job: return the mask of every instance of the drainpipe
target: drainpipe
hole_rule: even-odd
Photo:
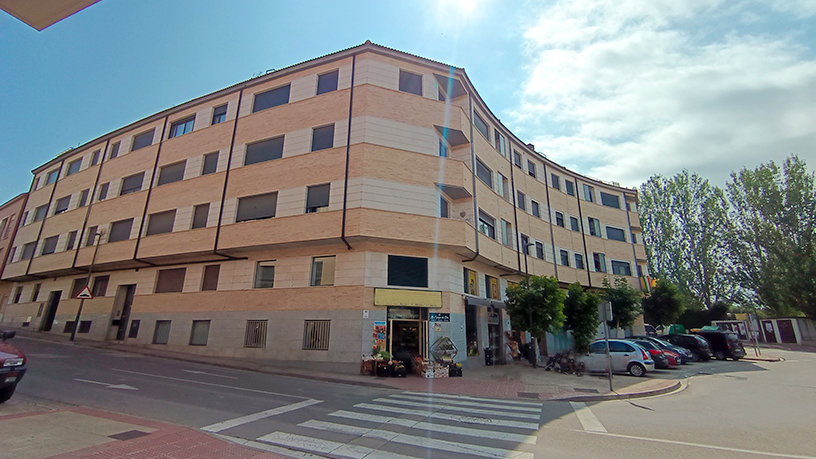
[[[227,165],[226,168],[221,200],[215,237],[213,250],[213,254],[219,256],[223,257],[229,260],[245,260],[249,257],[235,257],[218,252],[218,244],[223,217],[225,200],[231,166],[231,162],[233,154],[238,120],[240,112],[240,108],[243,97],[243,87],[239,92],[238,104],[236,108],[236,114],[234,120]]]
[[[544,172],[544,176],[545,190],[547,202],[547,207],[549,224],[551,239],[551,246],[553,255],[553,259],[554,269],[556,280],[558,277],[558,260],[556,254],[554,236],[553,224],[552,220],[554,216],[551,208],[549,191],[548,178],[548,173],[546,161],[543,162]]]
[[[37,237],[35,241],[35,248],[34,246],[35,254],[44,228],[47,217],[48,211],[50,211],[52,203],[56,188],[58,184],[59,178],[64,165],[65,159],[63,159],[60,164],[58,172],[57,180],[53,183],[53,187],[49,198],[47,212],[46,210],[46,215],[40,223],[40,227],[38,231]],[[34,253],[28,261],[25,274],[27,277],[29,274],[30,267],[34,257]],[[47,173],[46,178],[47,180]],[[18,224],[19,227],[19,221]]]
[[[89,193],[86,212],[81,230],[79,234],[71,267],[76,269],[76,264],[82,241],[84,237],[90,213],[101,175],[102,170],[110,143],[110,137],[106,142],[104,147],[101,151],[101,155],[96,178],[94,184]]]
[[[521,251],[524,250],[521,243],[519,234],[520,234],[518,223],[517,204],[517,191],[514,182],[514,168],[513,151],[511,146],[509,154],[511,155],[510,162],[510,166],[511,172],[510,176],[511,180],[511,190],[514,213],[515,234],[518,268],[518,273],[521,274]],[[526,269],[527,274],[527,278],[529,282],[529,274]],[[526,257],[525,259],[525,266],[526,264]]]
[[[478,218],[478,207],[476,191],[477,186],[476,177],[476,167],[475,144],[473,125],[474,116],[474,112],[472,104],[472,95],[468,92],[468,101],[470,120],[470,143],[471,157],[472,177],[473,199],[474,222],[476,251],[473,257],[468,259],[462,260],[463,263],[473,261],[478,257],[480,253],[479,238],[480,232],[478,227],[479,223]]]
[[[153,168],[145,201],[136,242],[134,249],[133,260],[153,267],[157,266],[156,264],[142,260],[137,257],[143,230],[145,227],[145,219],[146,219],[149,202],[151,195],[160,157],[161,149],[162,148],[165,134],[168,120],[168,116],[166,116],[163,125],[161,135]]]
[[[575,184],[576,186],[575,195],[578,206],[579,212],[579,216],[581,227],[581,231],[584,250],[585,261],[585,266],[587,273],[588,285],[591,289],[592,286],[590,266],[590,262],[588,256],[586,241],[586,234],[583,225],[583,220],[581,204],[579,194],[578,186],[578,182],[576,180]]]
[[[351,80],[350,96],[349,101],[349,109],[347,133],[347,140],[345,162],[343,200],[342,219],[341,234],[340,238],[346,246],[348,250],[353,250],[346,238],[347,204],[348,191],[349,173],[350,151],[350,143],[352,124],[353,98],[354,88],[354,82],[356,66],[356,53],[352,57]]]

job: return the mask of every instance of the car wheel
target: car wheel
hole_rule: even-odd
[[[629,366],[628,370],[631,375],[637,377],[641,377],[645,375],[646,371],[644,366],[639,363],[633,363]]]
[[[733,357],[732,359],[733,361],[737,361],[740,360],[740,357]]]
[[[7,402],[5,401],[9,400],[14,393],[16,388],[16,384],[14,385],[8,386],[4,388],[0,389],[0,403]]]
[[[726,360],[726,357],[723,351],[717,351],[715,354],[715,358],[718,360]]]
[[[691,360],[694,362],[699,362],[701,359],[700,355],[696,353],[692,353],[691,356]]]

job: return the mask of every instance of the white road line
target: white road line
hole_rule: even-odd
[[[110,388],[117,389],[132,390],[137,390],[139,389],[125,384],[116,385],[103,382],[74,378],[75,381],[107,386],[105,387]]]
[[[650,438],[600,432],[587,431],[587,433],[612,437],[636,440],[641,441],[647,441],[702,448],[758,455],[783,458],[804,459],[816,459],[816,456],[789,454],[774,452],[767,452],[744,449],[701,444],[671,440]]]
[[[183,382],[208,386],[225,388],[230,389],[248,392],[289,397],[291,398],[308,399],[308,397],[292,395],[261,390],[238,387],[220,384],[185,379],[153,374],[113,368],[112,371],[120,372],[157,378]]]
[[[539,424],[535,423],[505,420],[491,418],[470,416],[457,415],[435,412],[424,410],[416,410],[404,408],[365,403],[361,403],[353,406],[356,408],[361,408],[392,413],[406,414],[458,422],[466,424],[501,426],[535,431],[539,428]]]
[[[606,433],[607,431],[590,409],[584,402],[570,402],[570,403],[585,431]]]
[[[529,414],[506,412],[496,412],[495,410],[487,409],[479,409],[468,407],[462,407],[447,405],[440,403],[436,403],[434,407],[442,410],[455,411],[461,411],[474,414],[490,415],[531,420],[539,420],[541,416],[540,414]],[[399,400],[387,398],[379,398],[372,401],[383,403],[388,403],[400,405],[420,408],[429,406],[426,404],[409,401]]]
[[[309,399],[303,401],[244,416],[228,420],[203,427],[200,429],[209,432],[216,433],[233,427],[276,415],[292,411],[323,402],[321,400]]]
[[[312,420],[298,425],[300,426],[320,430],[366,437],[375,438],[391,442],[400,443],[432,449],[483,457],[502,459],[506,458],[533,459],[533,453],[522,452],[498,448],[468,444],[450,441],[410,435],[378,429],[370,429],[328,422]]]
[[[487,430],[453,426],[442,424],[436,424],[406,419],[352,412],[340,410],[328,415],[354,420],[371,422],[379,424],[388,424],[423,430],[475,437],[488,437],[492,439],[500,440],[519,443],[536,444],[537,440],[536,436],[509,433]]]
[[[293,434],[281,432],[274,432],[257,439],[258,441],[286,447],[315,452],[323,454],[328,454],[356,459],[383,459],[387,458],[402,459],[418,459],[414,457],[384,452],[361,446],[352,445]]]
[[[435,400],[431,397],[426,397],[407,395],[396,394],[391,396],[388,398],[393,398],[409,400],[419,403],[431,403],[436,404],[443,403],[447,405],[455,405],[481,407],[486,408],[507,410],[537,413],[541,413],[542,407],[510,406],[492,403],[488,403],[464,400],[447,399],[443,401]]]
[[[532,402],[508,400],[502,400],[467,396],[443,394],[432,394],[428,393],[407,391],[403,394],[435,398],[455,399],[487,402],[500,403],[512,405],[526,406],[539,407],[539,408],[544,405],[540,402]]]
[[[239,379],[238,377],[223,375],[201,371],[193,370],[182,369],[181,371],[187,372],[193,374],[199,374],[217,377],[223,378],[234,379],[236,380]]]

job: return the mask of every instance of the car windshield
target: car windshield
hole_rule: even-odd
[[[660,339],[653,338],[652,340],[662,347],[667,347],[672,345],[668,342]]]
[[[698,336],[694,336],[694,337],[700,344],[704,345],[708,345],[708,342],[702,337]]]
[[[650,342],[646,341],[634,341],[635,343],[648,350],[656,350],[657,348],[655,345]]]

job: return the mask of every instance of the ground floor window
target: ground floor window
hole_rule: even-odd
[[[192,345],[206,346],[210,327],[210,320],[194,320],[192,324],[190,343]]]
[[[330,328],[330,320],[304,320],[303,347],[304,350],[329,350]]]
[[[171,320],[157,320],[156,322],[153,340],[153,344],[167,344],[169,340],[169,336],[171,324]]]
[[[266,346],[267,329],[268,321],[266,320],[247,320],[246,327],[244,347],[253,348],[265,348]]]

